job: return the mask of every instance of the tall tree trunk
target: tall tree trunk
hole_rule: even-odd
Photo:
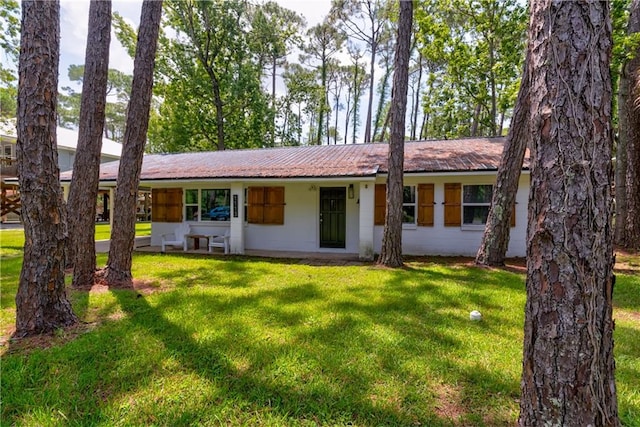
[[[387,130],[389,127],[389,122],[391,114],[391,105],[390,105],[385,116],[385,120],[383,124],[381,137],[381,141],[384,142],[386,135]]]
[[[357,130],[358,124],[358,109],[360,101],[360,86],[358,80],[358,63],[356,59],[354,70],[354,104],[353,122],[352,139],[352,144],[356,143]],[[368,142],[365,137],[365,142]]]
[[[632,247],[635,242],[627,238],[636,234],[636,241],[640,236],[631,229],[631,236],[627,235],[628,222],[633,223],[633,219],[629,219],[627,215],[629,210],[627,199],[628,195],[633,198],[633,188],[627,193],[627,167],[634,168],[633,164],[629,165],[628,157],[629,152],[629,140],[633,138],[640,139],[640,122],[638,108],[638,93],[637,89],[638,81],[638,73],[640,69],[640,57],[637,47],[633,57],[622,65],[620,76],[618,95],[618,138],[616,150],[616,168],[615,172],[616,192],[615,242],[619,245],[626,246],[630,243]],[[633,0],[630,6],[629,22],[627,28],[627,34],[631,35],[640,32],[640,2]],[[631,170],[631,178],[635,171]],[[640,191],[640,187],[636,187],[636,191]]]
[[[351,106],[350,107],[351,101],[351,91],[348,90],[347,93],[346,106],[345,111],[346,109],[345,118],[345,144],[349,143],[348,142],[348,139],[350,123],[350,118],[351,114],[350,110]]]
[[[21,213],[25,236],[24,255],[16,299],[16,325],[15,338],[44,333],[75,324],[77,319],[66,296],[64,277],[64,249],[66,234],[66,226],[63,197],[59,182],[56,130],[56,111],[58,87],[59,43],[60,28],[59,17],[59,1],[22,1],[22,19],[17,110],[17,164],[22,206]]]
[[[405,126],[408,86],[408,70],[409,66],[413,16],[413,1],[402,1],[400,5],[400,10],[395,60],[395,67],[390,116],[391,126],[388,156],[388,170],[386,198],[386,212],[381,251],[378,263],[388,267],[399,267],[403,265],[402,250],[402,230],[403,176]]]
[[[100,160],[102,143],[102,135],[105,119],[111,22],[111,0],[92,0],[90,4],[88,29],[89,29],[86,52],[83,85],[81,99],[78,142],[67,206],[67,214],[69,229],[69,235],[67,247],[67,255],[68,265],[74,266],[73,286],[80,288],[93,286],[96,267],[95,238],[95,216],[97,205]]]
[[[628,64],[623,64],[619,79],[618,106],[619,111],[618,118],[618,126],[619,130],[616,148],[615,179],[615,227],[614,240],[617,245],[624,246],[625,240],[625,230],[627,223],[627,194],[626,183],[627,161],[628,119],[628,115],[627,111],[630,94],[630,85],[627,73],[627,68]]]
[[[274,116],[271,125],[270,142],[270,146],[273,147],[275,146],[275,140],[276,118],[277,114],[276,97],[276,79],[277,63],[277,59],[275,55],[272,59],[272,82],[271,105]]]
[[[388,85],[388,81],[390,74],[390,67],[387,67],[380,83],[380,95],[378,100],[378,104],[376,112],[374,127],[372,136],[372,140],[377,138],[380,127],[385,104],[386,102],[386,94]],[[381,138],[377,140],[382,140]]]
[[[369,96],[365,129],[364,143],[370,143],[372,140],[371,130],[372,114],[372,108],[374,89],[374,84],[375,62],[377,47],[377,43],[373,42],[371,46],[370,73]]]
[[[224,105],[221,94],[219,82],[216,75],[212,69],[207,69],[212,83],[212,88],[213,92],[216,120],[217,142],[217,150],[221,151],[225,150],[224,114],[223,111]]]
[[[629,95],[626,101],[626,154],[624,158],[626,169],[625,185],[626,197],[626,219],[622,242],[624,247],[631,250],[640,250],[640,47],[637,47],[633,59],[626,64],[624,75],[628,78]],[[640,0],[632,0],[628,33],[631,34],[640,32]]]
[[[322,89],[321,99],[319,105],[318,117],[318,121],[317,138],[316,145],[322,145],[322,141],[324,120],[324,115],[326,107],[327,89],[326,85],[327,75],[327,64],[328,58],[323,54],[321,69],[321,91]]]
[[[162,0],[143,0],[139,31],[134,64],[134,72],[123,147],[123,152],[120,162],[114,208],[114,217],[108,261],[103,275],[109,286],[131,286],[132,278],[131,269],[135,235],[136,210],[139,181],[148,127],[154,68],[162,6]]]
[[[335,98],[335,108],[334,129],[335,129],[334,136],[334,145],[337,145],[338,133],[338,129],[339,113],[338,115],[339,107],[339,101],[340,91],[337,90],[337,94]],[[346,139],[346,134],[345,137]]]
[[[473,116],[472,121],[470,135],[472,137],[474,137],[478,135],[478,131],[480,118],[481,109],[482,107],[479,101],[476,105]]]
[[[422,123],[420,129],[420,134],[419,139],[421,140],[425,139],[426,130],[428,125],[429,119],[429,114],[425,111],[423,114],[423,118]]]
[[[530,80],[528,67],[529,55],[527,55],[524,66],[520,88],[514,109],[514,115],[504,147],[495,185],[493,192],[491,205],[481,243],[475,259],[476,264],[485,265],[503,265],[508,247],[509,242],[511,217],[519,182],[529,134],[529,100]]]
[[[411,131],[411,139],[416,141],[417,132],[418,114],[420,103],[420,91],[422,76],[422,54],[423,53],[419,52],[418,61],[418,75],[416,87],[415,92],[414,104],[413,109]]]
[[[298,102],[298,118],[297,122],[298,130],[297,128],[298,134],[298,146],[302,145],[302,139],[301,112],[301,104],[302,103]]]
[[[489,44],[489,73],[491,92],[491,127],[490,131],[492,136],[497,136],[497,96],[495,71],[494,46],[492,37]]]
[[[612,43],[609,2],[591,1],[580,2],[540,0],[531,3],[529,38],[531,42],[530,124],[532,143],[531,189],[529,211],[523,366],[519,422],[521,426],[619,426],[614,371],[612,305],[613,276],[611,170],[612,135],[611,122],[611,82],[609,69]]]

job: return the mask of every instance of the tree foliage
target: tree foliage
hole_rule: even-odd
[[[2,50],[4,58],[0,63],[0,118],[16,117],[17,104],[17,80],[14,68],[17,62],[19,53],[20,13],[20,8],[17,0],[4,0],[0,5],[0,49]]]
[[[115,69],[108,69],[107,100],[105,111],[104,137],[120,142],[123,140],[126,117],[126,110],[131,88],[132,76]],[[59,94],[59,105],[58,123],[60,127],[77,128],[80,123],[80,104],[85,70],[85,66],[71,64],[68,69],[68,77],[77,87],[66,86],[62,88],[63,92]]]
[[[330,110],[328,98],[328,82],[330,61],[341,49],[343,44],[346,40],[346,36],[335,28],[329,21],[325,20],[326,21],[311,28],[307,32],[307,42],[304,46],[304,50],[305,54],[300,57],[303,61],[314,68],[317,72],[320,80],[318,97],[316,129],[316,137],[308,142],[320,145],[324,142],[323,135],[326,136],[326,142],[329,143],[329,137],[324,130],[325,117]]]
[[[331,21],[336,22],[347,38],[363,43],[370,54],[369,61],[369,73],[367,77],[369,90],[364,136],[364,143],[372,142],[372,117],[374,93],[375,70],[376,58],[380,44],[386,32],[389,28],[388,2],[377,0],[332,0],[332,7],[330,13]]]
[[[504,122],[508,116],[515,100],[524,50],[526,7],[516,0],[423,0],[417,10],[418,32],[422,54],[428,67],[426,80],[430,89],[425,95],[424,103],[430,115],[426,135],[430,137],[492,136],[500,134]]]

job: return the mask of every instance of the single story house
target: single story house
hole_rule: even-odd
[[[310,146],[172,154],[153,154],[144,156],[140,184],[152,189],[152,228],[151,245],[161,245],[161,234],[170,233],[181,223],[189,223],[193,233],[212,235],[230,234],[230,253],[243,254],[246,250],[320,252],[357,255],[362,259],[370,259],[380,251],[384,224],[388,144],[354,144],[347,145]],[[402,253],[409,255],[475,255],[481,240],[505,138],[475,138],[470,139],[406,142],[405,147]],[[525,256],[527,205],[529,190],[529,164],[525,162],[517,194],[508,256]],[[100,187],[115,188],[119,162],[101,164]],[[61,176],[64,185],[68,185],[71,174],[66,173]]]

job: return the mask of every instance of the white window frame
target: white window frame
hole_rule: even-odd
[[[2,148],[2,158],[14,160],[15,158],[15,144],[7,143],[9,144],[4,144]],[[9,152],[7,155],[7,147]]]
[[[487,207],[489,210],[491,205],[491,200],[488,202],[479,203],[477,202],[465,202],[465,187],[491,187],[491,194],[493,194],[494,189],[494,185],[489,183],[479,183],[477,184],[463,184],[462,188],[461,197],[461,223],[462,229],[469,230],[476,230],[483,231],[486,225],[486,221],[481,223],[465,223],[465,207]]]
[[[199,204],[200,198],[200,189],[184,189],[184,218],[188,221],[195,222],[200,220],[200,208]],[[189,207],[196,207],[196,219],[187,219],[187,212]],[[187,192],[196,192],[196,203],[187,203]]]
[[[230,216],[228,220],[219,220],[215,221],[208,219],[202,219],[202,196],[204,191],[219,191],[217,190],[227,191],[229,194],[229,209],[231,210],[231,188],[208,188],[201,187],[197,188],[184,188],[184,198],[183,202],[184,208],[184,213],[183,211],[184,218],[187,218],[187,211],[188,207],[196,207],[196,213],[197,219],[188,219],[185,221],[193,222],[197,222],[207,224],[211,224],[228,223],[230,220]],[[197,192],[197,199],[196,203],[187,203],[187,192],[191,192]]]
[[[402,205],[403,211],[403,223],[402,221],[403,226],[410,228],[417,226],[417,208],[418,204],[417,185],[403,185],[403,201]],[[404,208],[412,206],[414,209],[413,222],[404,222]],[[404,190],[408,187],[413,189],[414,201],[412,202],[404,202]]]

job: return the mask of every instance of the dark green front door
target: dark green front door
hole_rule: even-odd
[[[346,189],[343,187],[320,187],[320,247],[327,248],[345,248],[346,234]]]

